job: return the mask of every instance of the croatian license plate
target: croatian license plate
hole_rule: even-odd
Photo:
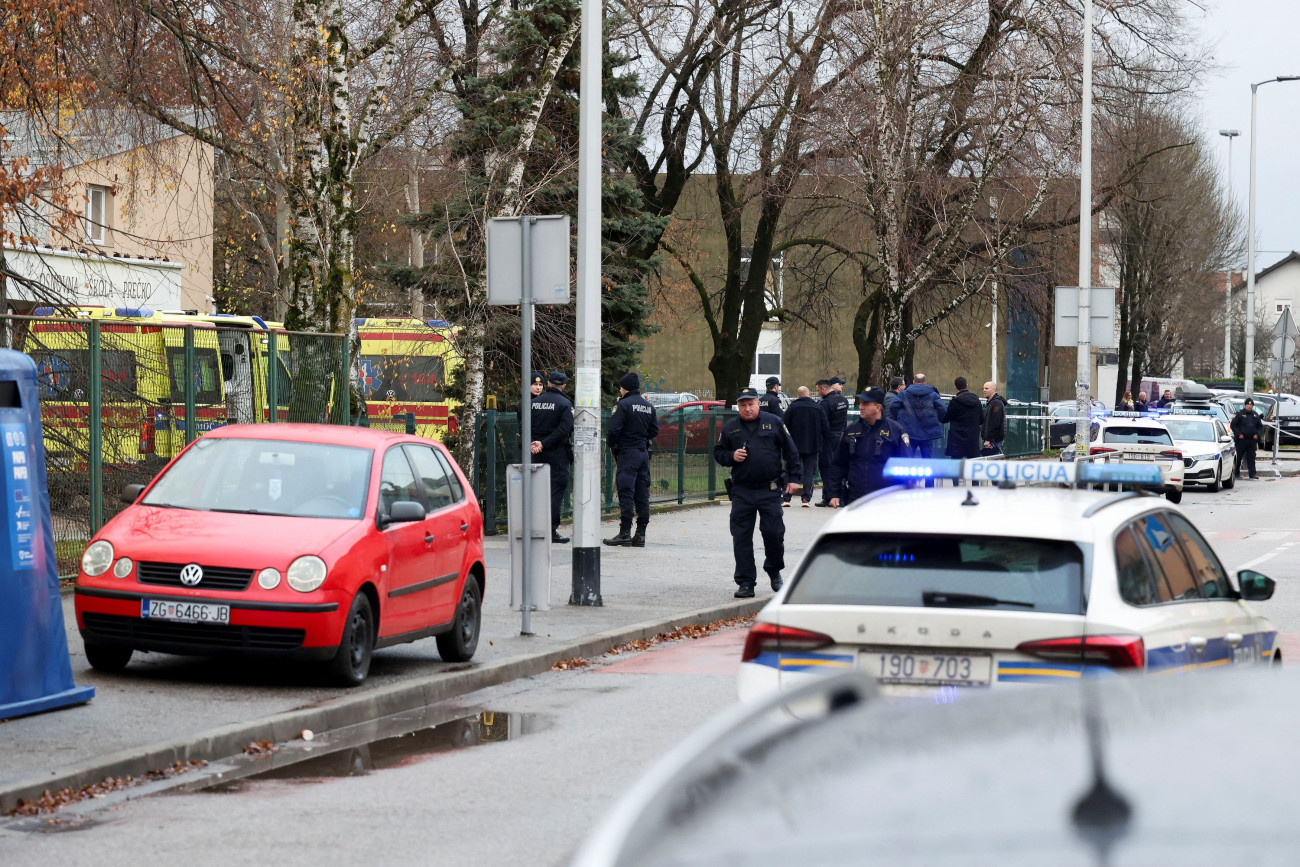
[[[143,599],[141,605],[141,617],[147,619],[156,619],[186,622],[230,624],[230,606],[210,603],[194,603]]]
[[[992,660],[991,655],[872,651],[867,651],[863,654],[861,668],[885,683],[946,685],[987,686],[991,680]]]
[[[1122,454],[1125,460],[1142,461],[1152,461],[1154,456],[1148,453],[1133,453],[1127,452]]]

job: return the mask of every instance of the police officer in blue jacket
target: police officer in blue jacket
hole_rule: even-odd
[[[543,391],[542,374],[534,372],[530,383],[531,399],[531,451],[533,463],[547,463],[550,467],[552,542],[560,544],[568,543],[570,539],[559,534],[563,497],[569,483],[572,458],[573,405],[563,394],[562,388],[568,377],[560,371],[551,371],[547,377],[547,385]]]
[[[841,377],[836,376],[824,381],[824,390],[820,380],[817,385],[821,397],[820,406],[826,415],[831,438],[823,443],[819,458],[819,470],[823,483],[822,497],[816,505],[823,507],[829,506],[830,490],[826,483],[831,471],[830,465],[837,450],[848,422],[848,402],[841,392],[845,382]]]
[[[621,398],[615,407],[609,423],[607,442],[616,459],[616,483],[620,508],[620,532],[615,537],[603,540],[606,545],[641,547],[645,546],[645,532],[649,519],[649,468],[648,445],[659,433],[654,407],[641,396],[639,378],[636,373],[628,373],[619,382]],[[634,512],[637,520],[636,535],[630,534]]]
[[[753,598],[757,578],[753,547],[753,530],[757,515],[765,553],[763,568],[774,592],[782,587],[781,571],[784,567],[784,527],[781,496],[798,491],[802,468],[798,449],[779,418],[760,410],[759,395],[754,388],[744,388],[737,397],[739,416],[724,423],[714,450],[714,458],[719,465],[732,468],[727,486],[731,504],[730,526],[735,564],[736,598]]]
[[[860,497],[890,485],[883,477],[884,464],[892,457],[908,457],[912,454],[909,438],[898,423],[883,416],[884,393],[879,388],[871,388],[858,395],[860,419],[847,427],[840,443],[831,466],[831,480],[826,486],[832,507],[850,503]]]

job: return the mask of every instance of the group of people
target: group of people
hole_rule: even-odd
[[[1145,412],[1155,409],[1162,409],[1175,400],[1171,389],[1165,389],[1162,396],[1153,403],[1148,401],[1148,394],[1144,391],[1139,391],[1137,399],[1133,398],[1131,389],[1126,389],[1116,408],[1118,411]]]

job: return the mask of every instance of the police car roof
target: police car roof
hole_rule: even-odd
[[[1022,485],[1010,490],[991,487],[894,488],[868,497],[838,511],[825,527],[823,533],[862,532],[962,534],[1060,539],[1079,542],[1094,542],[1099,526],[1108,529],[1127,518],[1167,503],[1157,497],[1041,486]],[[963,505],[970,493],[978,505]],[[1111,502],[1086,516],[1091,508]]]

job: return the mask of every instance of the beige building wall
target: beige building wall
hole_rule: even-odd
[[[65,171],[69,206],[86,211],[92,186],[106,189],[107,197],[102,242],[90,239],[84,219],[79,221],[68,238],[107,255],[163,259],[184,264],[181,293],[182,308],[215,313],[212,291],[213,273],[213,148],[208,145],[180,135],[160,142],[85,163]]]

